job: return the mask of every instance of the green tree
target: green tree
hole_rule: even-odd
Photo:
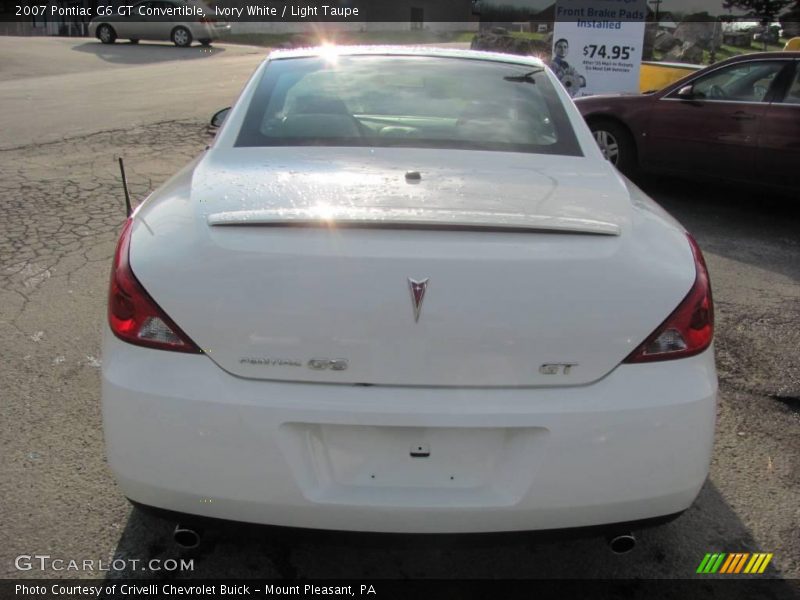
[[[800,0],[723,0],[723,8],[727,10],[734,8],[747,11],[749,16],[758,18],[764,25],[776,21],[778,15],[782,10],[791,5],[800,6]]]
[[[778,20],[778,15],[786,8],[791,5],[797,6],[800,4],[800,0],[723,0],[723,8],[727,10],[734,8],[747,11],[747,16],[758,18],[764,28],[764,35],[763,40],[764,50],[767,51],[767,31],[769,26],[773,23]]]

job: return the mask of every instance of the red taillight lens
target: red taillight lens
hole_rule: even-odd
[[[124,226],[116,248],[111,276],[108,307],[108,316],[111,329],[116,336],[124,341],[141,346],[190,353],[202,353],[195,343],[176,325],[152,299],[133,274],[129,262],[129,251],[132,226],[132,219],[128,218]]]
[[[624,363],[636,363],[676,359],[696,355],[708,348],[713,338],[714,319],[712,295],[708,273],[703,256],[695,240],[689,234],[688,238],[694,257],[696,272],[695,284],[680,304],[666,320],[638,347],[625,359]]]

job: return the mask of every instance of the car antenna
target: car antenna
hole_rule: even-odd
[[[119,156],[118,160],[121,173],[123,187],[125,195],[126,215],[128,217],[130,217],[132,213],[132,209],[125,171],[124,169],[123,158]]]

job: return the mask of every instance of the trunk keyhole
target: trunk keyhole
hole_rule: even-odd
[[[414,458],[424,458],[429,457],[431,453],[429,444],[425,443],[418,443],[411,446],[410,452],[410,456]]]

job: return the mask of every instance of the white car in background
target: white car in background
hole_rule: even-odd
[[[139,205],[122,230],[113,267],[102,367],[103,409],[109,463],[124,494],[135,503],[186,515],[309,528],[395,532],[477,532],[551,529],[601,525],[618,532],[675,516],[690,507],[707,477],[713,441],[717,387],[713,349],[713,310],[708,273],[699,247],[681,226],[605,161],[583,119],[551,72],[536,58],[465,51],[398,48],[320,48],[272,53],[252,76],[210,148]]]
[[[126,7],[122,14],[117,13],[94,17],[89,24],[89,35],[96,37],[103,43],[112,44],[118,39],[127,39],[132,43],[137,43],[141,40],[162,41],[171,41],[178,47],[189,47],[194,40],[205,46],[231,30],[230,23],[215,19],[213,9],[199,0],[145,0]],[[188,7],[202,10],[203,16],[187,16],[178,12]]]

